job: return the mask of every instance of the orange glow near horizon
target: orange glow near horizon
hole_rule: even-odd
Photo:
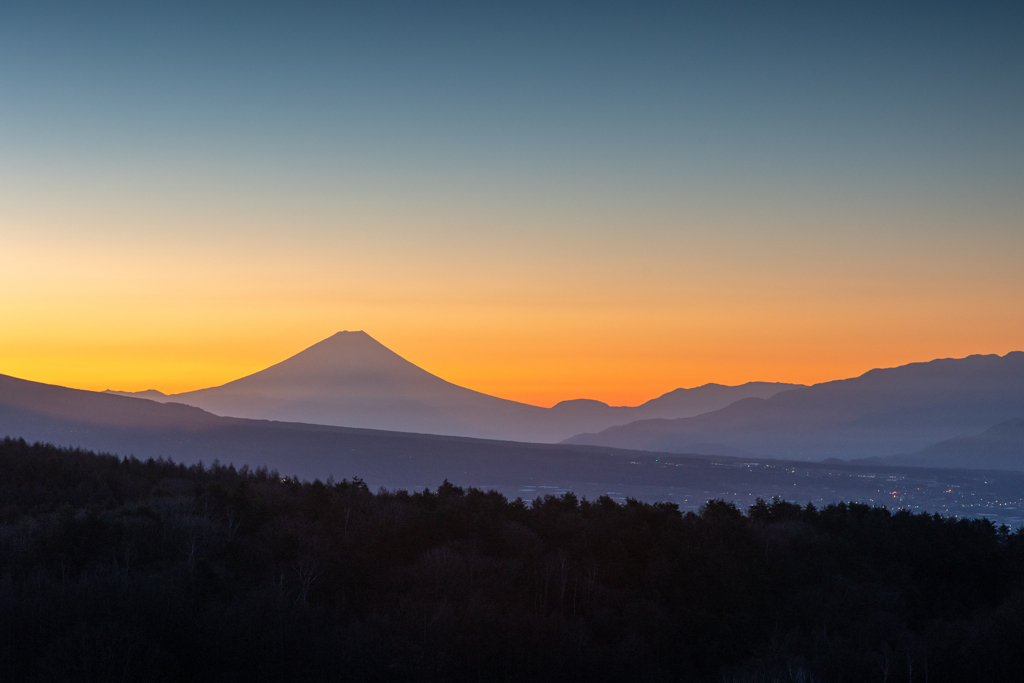
[[[699,364],[673,354],[666,344],[655,344],[621,358],[603,344],[591,344],[584,350],[571,343],[539,346],[521,338],[516,349],[511,341],[477,338],[475,344],[450,338],[445,344],[410,337],[406,345],[400,333],[392,336],[400,342],[388,344],[388,335],[376,335],[378,341],[436,375],[460,385],[504,398],[546,406],[571,398],[593,398],[615,405],[636,405],[678,387],[693,387],[709,382],[737,384],[747,381],[776,381],[808,384],[859,375],[873,367],[888,367],[940,357],[962,357],[974,351],[967,339],[955,350],[928,354],[914,353],[917,349],[832,347],[838,358],[810,357],[796,347],[788,353],[734,349],[732,353],[690,348],[685,351],[702,359]],[[21,362],[8,362],[3,374],[54,384],[92,390],[113,389],[135,391],[153,389],[174,393],[218,385],[263,369],[320,340],[315,338],[295,344],[292,339],[263,339],[263,346],[231,338],[211,339],[207,348],[185,342],[147,346],[143,341],[133,348],[131,340],[109,340],[110,345],[86,344],[18,349],[5,344],[5,355],[21,355]],[[978,349],[1002,355],[1019,347]],[[479,348],[481,355],[466,355],[467,347]],[[481,354],[491,348],[497,360]]]
[[[426,250],[427,267],[415,245],[408,247],[353,245],[352,252],[328,238],[305,252],[291,253],[269,241],[242,249],[229,241],[207,243],[201,254],[179,244],[55,243],[36,238],[8,242],[11,265],[0,278],[6,294],[0,307],[6,329],[0,340],[0,373],[83,389],[157,390],[173,393],[218,385],[274,364],[342,329],[361,329],[409,361],[456,384],[502,397],[545,406],[581,396],[617,405],[636,405],[673,389],[713,382],[780,381],[806,384],[859,375],[872,368],[978,353],[1004,353],[1024,348],[1024,317],[1017,315],[1024,286],[1012,245],[975,263],[966,258],[953,265],[954,242],[941,245],[948,253],[925,254],[908,274],[904,248],[885,259],[852,254],[829,263],[806,260],[807,252],[774,248],[765,264],[751,257],[764,243],[730,253],[732,271],[718,277],[715,262],[693,261],[682,274],[671,265],[686,249],[665,253],[583,254],[578,260],[527,258],[514,250],[484,266],[470,256]],[[388,260],[366,254],[391,247]]]

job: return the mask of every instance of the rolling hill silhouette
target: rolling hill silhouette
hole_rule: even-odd
[[[862,376],[785,391],[767,399],[747,398],[722,409],[692,418],[640,421],[570,438],[564,442],[683,453],[700,447],[701,452],[713,453],[739,449],[760,456],[795,459],[864,458],[916,452],[936,442],[980,431],[992,425],[1024,415],[1024,352],[1013,352],[1006,355],[976,355],[961,359],[945,359],[869,371]],[[971,463],[961,462],[955,466],[970,467]]]
[[[742,398],[770,396],[798,385],[754,382],[734,387],[711,384],[691,389],[679,389],[636,407],[615,407],[593,400],[564,401],[549,409],[508,400],[457,386],[410,363],[363,332],[342,331],[269,368],[218,387],[167,396],[155,391],[110,393],[187,404],[223,416],[399,431],[551,443],[581,432],[646,418],[689,416],[715,410]]]
[[[974,467],[992,469],[1006,469],[1015,470],[1024,469],[1024,419],[1015,419],[998,424],[976,435],[953,438],[932,445],[913,454],[893,456],[886,459],[888,463],[924,467],[964,467],[963,463],[970,463]]]

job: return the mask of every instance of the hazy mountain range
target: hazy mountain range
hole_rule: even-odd
[[[573,455],[641,451],[798,460],[881,459],[896,465],[1024,469],[1024,352],[941,360],[867,372],[860,377],[809,386],[751,383],[735,387],[713,385],[677,390],[636,407],[613,407],[591,400],[566,401],[549,409],[506,400],[456,386],[409,363],[361,332],[341,332],[268,369],[215,388],[168,396],[152,391],[131,394],[81,391],[0,376],[0,434],[116,452],[194,460],[198,458],[299,465],[353,457],[352,440],[373,444],[360,451],[367,467],[394,451],[428,459],[475,453],[505,453],[520,474],[556,452]],[[458,437],[565,443],[559,448]],[[328,471],[323,467],[302,465],[303,471]]]
[[[980,510],[995,520],[1019,525],[1016,509],[1001,509],[1001,501],[1018,500],[1024,487],[1024,473],[896,467],[886,463],[802,463],[767,459],[762,461],[690,454],[680,455],[561,444],[536,444],[219,417],[193,407],[42,384],[0,375],[0,435],[146,458],[163,457],[186,463],[201,461],[269,468],[306,479],[362,477],[374,490],[379,486],[419,490],[447,479],[460,485],[498,490],[508,496],[531,500],[540,495],[571,490],[592,500],[601,495],[676,502],[690,511],[712,497],[738,501],[742,507],[775,496],[821,504],[850,500],[958,514],[977,514]],[[1024,470],[1020,457],[1016,468]]]
[[[464,485],[515,486],[554,482],[576,489],[598,486],[600,491],[656,486],[725,487],[736,491],[746,486],[735,482],[736,477],[751,478],[745,469],[714,467],[729,458],[683,457],[688,466],[665,468],[663,455],[613,449],[553,444],[536,444],[223,417],[216,416],[194,407],[48,385],[0,375],[0,435],[144,458],[168,458],[187,463],[215,461],[277,468],[282,474],[313,478],[361,476],[373,485],[413,488],[436,484],[447,477]],[[779,467],[765,474],[769,480],[780,477]]]
[[[269,368],[218,387],[171,395],[154,391],[109,393],[187,404],[223,416],[410,432],[549,443],[579,434],[643,419],[688,417],[715,410],[747,397],[766,398],[799,385],[753,381],[736,387],[710,384],[690,389],[678,389],[635,407],[613,407],[596,400],[570,400],[545,408],[495,397],[452,384],[405,360],[363,332],[340,332]]]
[[[276,468],[284,474],[310,478],[362,476],[375,485],[399,486],[434,485],[445,478],[478,483],[498,482],[517,483],[519,479],[555,476],[579,469],[578,459],[599,450],[604,457],[609,449],[477,440],[464,437],[427,435],[215,416],[196,407],[43,384],[0,375],[0,435],[144,458],[170,458],[180,462],[214,461]]]
[[[566,443],[612,446],[622,448],[673,452],[734,453],[738,450],[762,457],[820,460],[828,458],[852,459],[914,453],[941,441],[977,434],[999,423],[1024,417],[1024,352],[1002,355],[976,355],[961,359],[943,359],[891,368],[872,370],[856,378],[828,382],[782,392],[766,399],[748,398],[712,412],[689,418],[643,420],[568,439]],[[930,456],[923,453],[914,461],[922,463],[933,457],[946,464],[969,462],[967,456],[997,442],[992,436],[935,447]],[[1019,447],[1005,446],[1021,460],[1024,453]],[[958,459],[949,454],[955,451],[965,456]]]
[[[895,456],[887,459],[890,463],[916,466],[945,467],[964,467],[967,462],[972,467],[994,469],[1024,469],[1024,419],[1014,419],[994,426],[977,435],[959,437],[940,442],[912,454]]]

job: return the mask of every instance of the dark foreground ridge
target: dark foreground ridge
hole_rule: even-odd
[[[744,514],[728,502],[710,501],[697,513],[682,514],[675,504],[578,500],[572,493],[526,502],[445,483],[432,492],[371,491],[360,481],[304,482],[269,471],[127,459],[6,439],[0,442],[0,660],[7,681],[888,681],[1016,681],[1024,664],[1024,535],[984,520],[960,520],[845,503],[817,509],[779,501],[756,504]]]

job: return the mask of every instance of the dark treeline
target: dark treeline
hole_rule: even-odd
[[[982,520],[966,521],[844,503],[820,509],[783,502],[759,503],[743,513],[727,502],[711,501],[697,514],[682,514],[674,504],[579,500],[571,494],[526,502],[445,483],[434,492],[372,492],[360,481],[304,483],[265,471],[135,460],[7,440],[0,442],[0,665],[4,681],[835,681],[1017,681],[1024,669],[1024,535]]]

